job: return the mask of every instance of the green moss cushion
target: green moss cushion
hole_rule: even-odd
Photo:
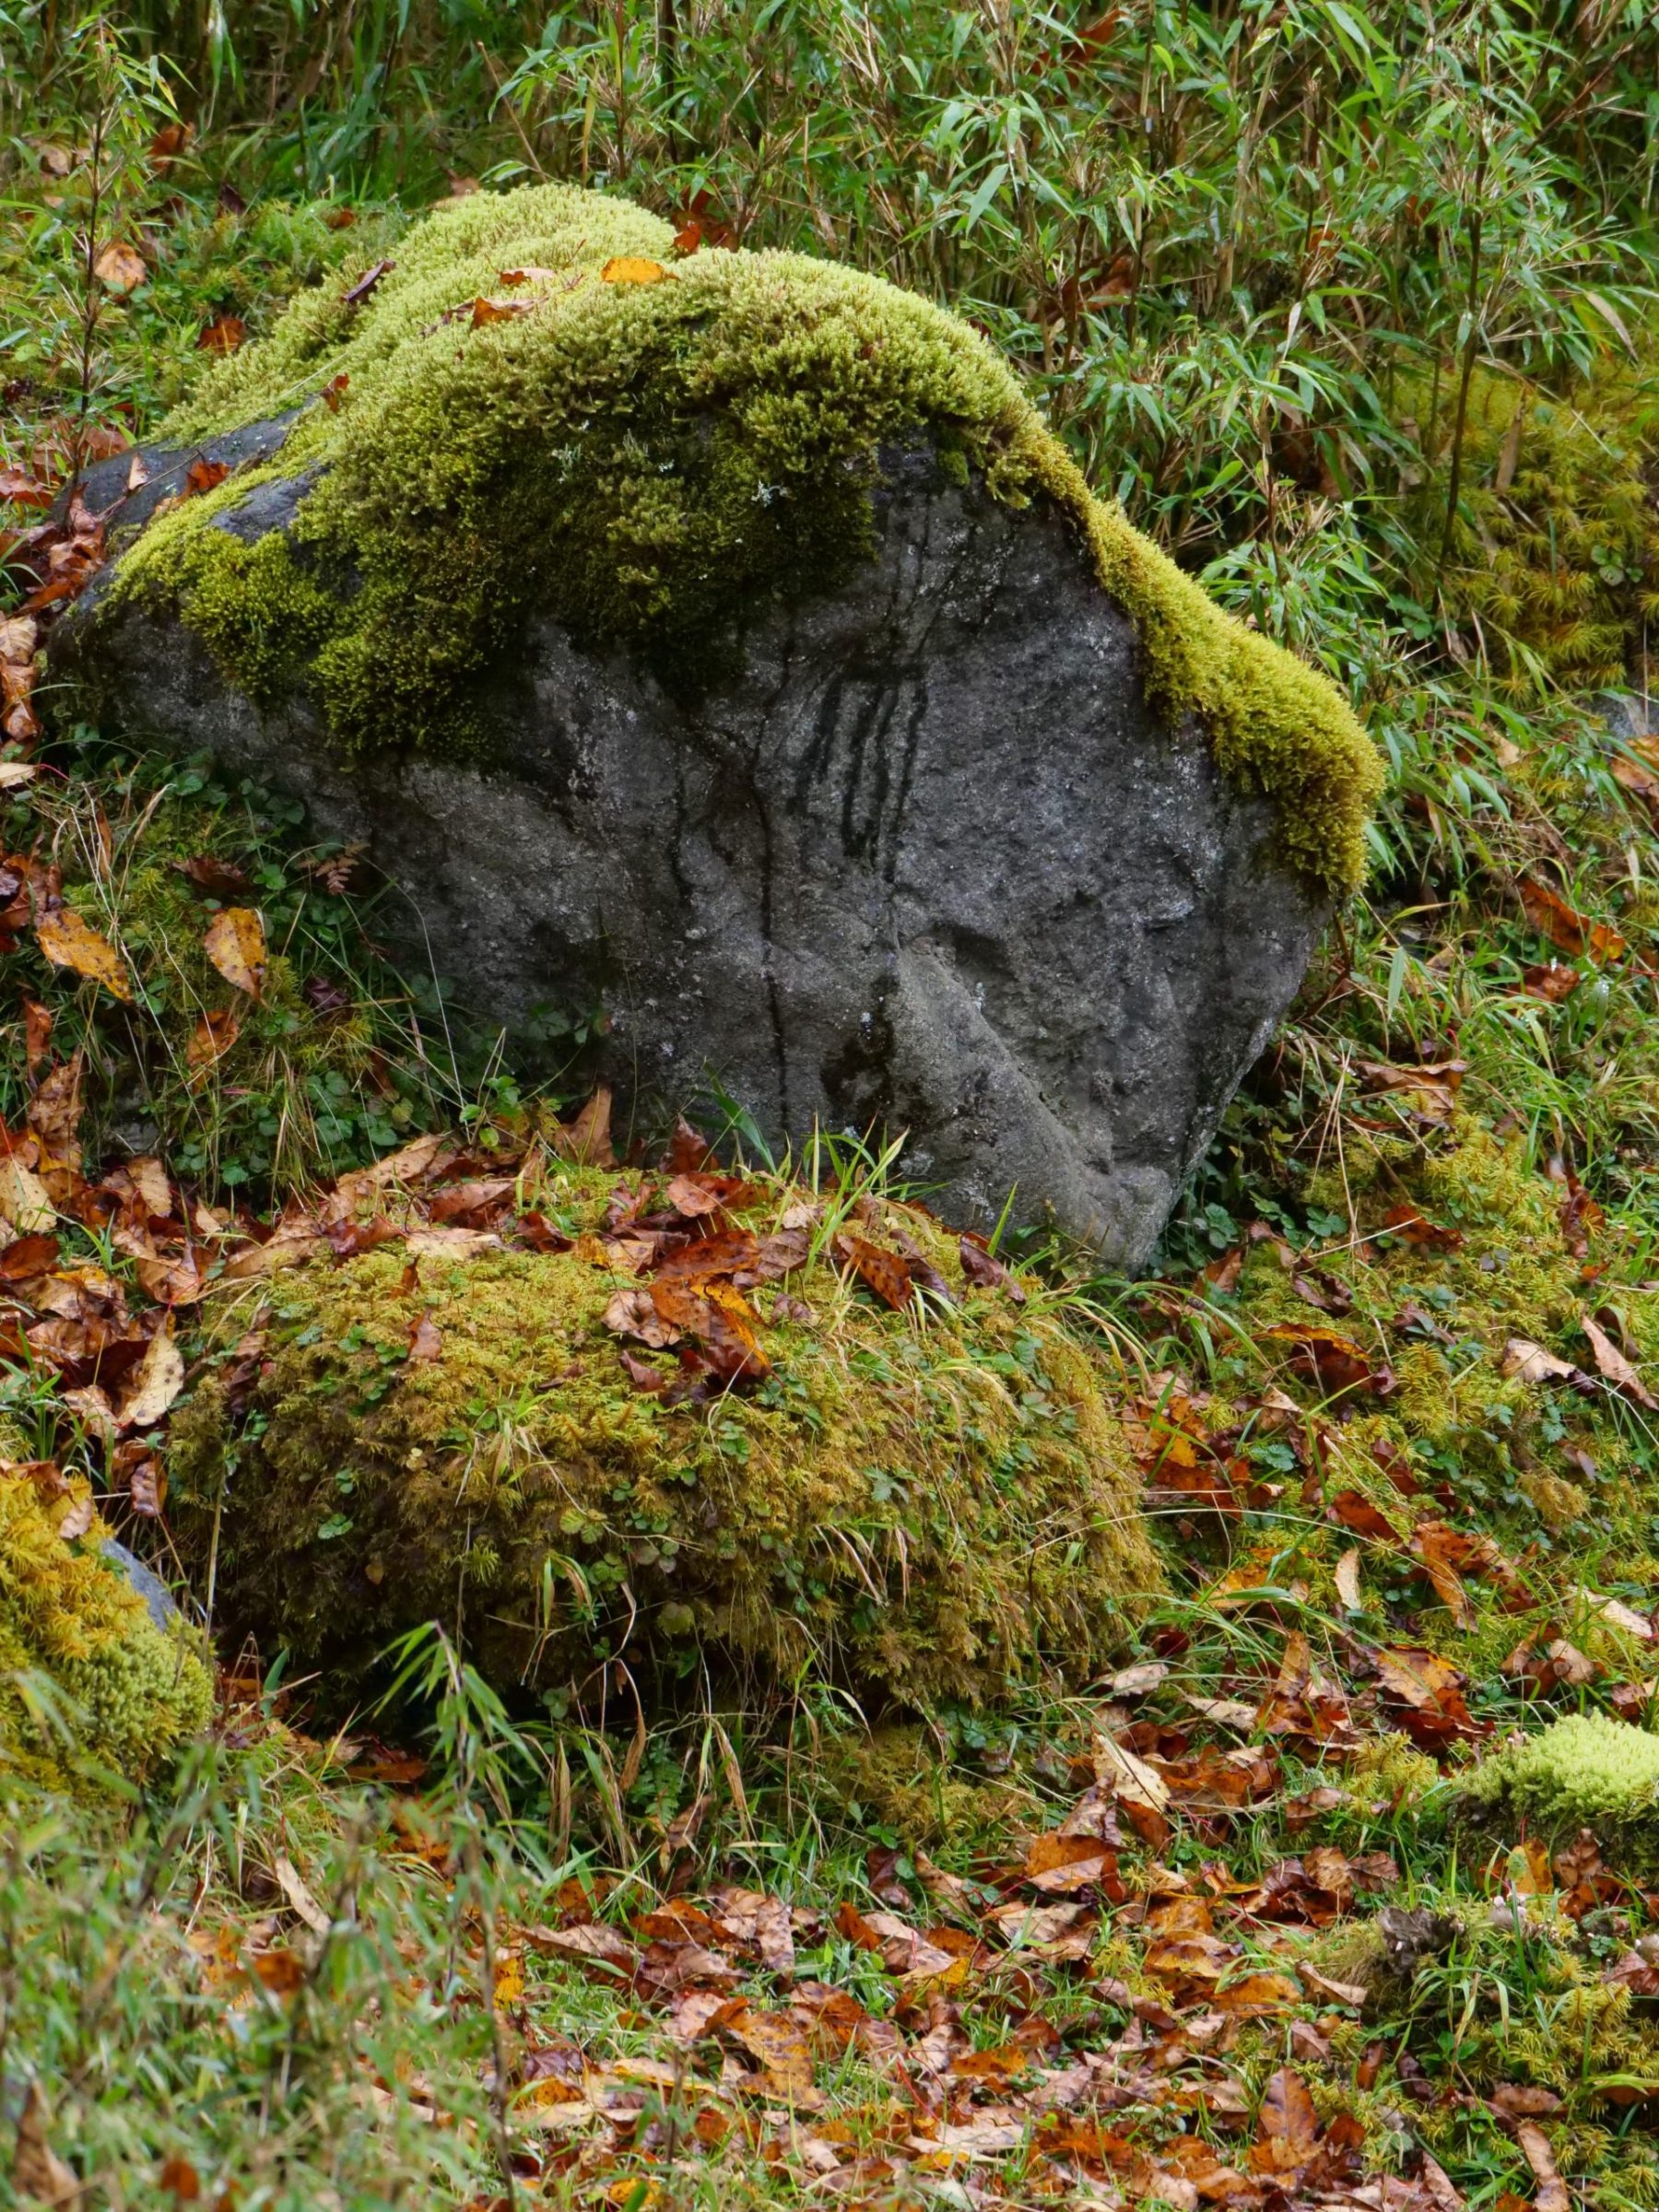
[[[1603,1847],[1633,1867],[1659,1868],[1659,1735],[1600,1713],[1565,1715],[1524,1743],[1480,1762],[1461,1793],[1465,1812],[1483,1823],[1523,1823],[1550,1842],[1590,1828]]]
[[[1275,806],[1281,858],[1319,895],[1342,894],[1359,880],[1364,821],[1380,787],[1379,759],[1343,700],[1322,677],[1230,618],[1088,488],[991,346],[964,322],[875,277],[795,254],[705,252],[677,262],[668,226],[625,202],[558,185],[469,198],[418,224],[377,281],[354,302],[337,284],[295,301],[270,337],[218,367],[166,433],[182,443],[293,414],[280,453],[160,515],[123,565],[116,595],[154,592],[173,600],[236,686],[260,699],[302,685],[347,751],[398,745],[487,758],[493,737],[487,675],[534,613],[550,613],[584,649],[628,648],[677,696],[693,700],[741,665],[741,627],[770,601],[832,591],[872,549],[871,509],[888,446],[924,434],[947,463],[1009,505],[1054,501],[1085,543],[1103,588],[1138,624],[1147,693],[1171,721],[1199,715],[1226,773]],[[288,500],[286,532],[273,533],[260,499]]]
[[[990,1699],[1053,1667],[1080,1681],[1099,1666],[1160,1577],[1138,1512],[1138,1477],[1108,1404],[1103,1363],[1036,1291],[1024,1305],[963,1281],[955,1241],[919,1214],[897,1215],[948,1282],[958,1302],[904,1314],[882,1308],[821,1257],[792,1277],[782,1313],[759,1291],[770,1374],[759,1388],[673,1406],[629,1377],[622,1350],[671,1379],[671,1356],[619,1341],[603,1317],[630,1282],[593,1237],[615,1178],[570,1170],[555,1203],[583,1237],[571,1253],[500,1253],[453,1264],[423,1256],[413,1286],[401,1251],[303,1268],[273,1284],[264,1365],[251,1401],[233,1407],[212,1385],[173,1418],[171,1509],[181,1543],[206,1555],[222,1498],[218,1587],[222,1616],[347,1686],[402,1630],[434,1617],[456,1626],[496,1681],[544,1689],[580,1685],[608,1657],[667,1695],[677,1679],[782,1687],[830,1679],[921,1708],[944,1698]],[[411,1329],[424,1319],[431,1357],[410,1358]]]
[[[66,1497],[47,1503],[28,1477],[0,1470],[0,1788],[15,1779],[84,1793],[97,1789],[96,1768],[102,1767],[135,1782],[147,1779],[209,1720],[212,1682],[196,1641],[182,1627],[158,1628],[144,1599],[100,1547],[110,1532],[96,1516],[85,1535],[66,1542],[58,1529],[71,1504]]]

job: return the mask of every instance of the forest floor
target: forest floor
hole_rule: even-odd
[[[829,1708],[586,1726],[508,1713],[440,1636],[409,1647],[392,1703],[324,1728],[307,1685],[223,1653],[214,1731],[164,1785],[99,1810],[74,1794],[20,1798],[0,1845],[0,2091],[15,2201],[119,2206],[601,2205],[621,2211],[770,2202],[1424,2207],[1659,2204],[1659,1847],[1611,1801],[1564,1822],[1473,1806],[1470,1764],[1570,1713],[1652,1725],[1659,1679],[1659,1414],[1643,1372],[1659,1348],[1659,747],[1573,703],[1477,712],[1443,675],[1445,747],[1391,794],[1383,883],[1335,929],[1293,1018],[1245,1088],[1151,1279],[1107,1282],[1052,1250],[1004,1254],[1113,1362],[1166,1578],[1089,1688],[866,1733]],[[50,518],[76,431],[60,388],[7,386],[0,928],[9,1338],[0,1406],[29,1449],[5,1478],[86,1480],[123,1537],[166,1566],[165,1415],[188,1394],[217,1282],[277,1231],[350,1243],[356,1201],[395,1183],[406,1203],[396,1235],[455,1224],[535,1246],[532,1159],[608,1157],[600,1119],[460,1034],[431,979],[398,977],[375,948],[373,895],[357,855],[308,844],[302,818],[253,788],[80,731],[42,739],[32,696],[37,635],[100,557],[98,517]],[[300,282],[351,283],[396,236],[398,212],[343,199],[248,206],[179,194],[100,280],[105,451],[143,435],[203,361],[258,333]],[[27,257],[0,267],[0,320],[22,329],[49,312]],[[842,1198],[882,1190],[878,1162],[842,1161]]]

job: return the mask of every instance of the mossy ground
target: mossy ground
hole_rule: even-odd
[[[613,1660],[671,1693],[677,1679],[777,1691],[820,1679],[913,1706],[997,1698],[1056,1667],[1077,1679],[1102,1663],[1161,1579],[1139,1521],[1136,1479],[1109,1404],[1105,1363],[1039,1293],[1024,1305],[964,1282],[953,1241],[909,1208],[894,1213],[947,1277],[958,1301],[897,1314],[849,1288],[824,1250],[789,1282],[811,1319],[788,1309],[766,1334],[771,1371],[757,1389],[671,1406],[631,1382],[603,1314],[629,1280],[594,1241],[615,1176],[562,1171],[541,1202],[578,1246],[569,1253],[500,1253],[451,1264],[386,1251],[278,1277],[270,1293],[265,1362],[252,1404],[233,1416],[211,1380],[173,1422],[173,1499],[182,1541],[204,1557],[223,1494],[218,1589],[225,1617],[345,1682],[399,1631],[435,1617],[453,1624],[496,1682],[568,1694]],[[759,1196],[756,1225],[799,1196],[783,1182]],[[423,1319],[438,1333],[435,1357],[410,1359],[411,1329]]]
[[[1232,619],[1089,488],[988,343],[960,320],[877,278],[794,254],[705,253],[676,263],[670,227],[620,200],[546,185],[438,211],[400,241],[394,265],[359,305],[336,287],[301,296],[269,337],[211,373],[166,433],[185,440],[297,408],[279,473],[320,472],[290,535],[251,547],[217,524],[279,468],[250,471],[159,517],[124,561],[115,594],[171,596],[235,683],[261,700],[306,685],[347,748],[410,744],[480,755],[491,740],[478,684],[535,608],[550,611],[586,649],[634,651],[670,688],[695,695],[740,666],[742,626],[771,600],[830,589],[870,547],[869,502],[884,442],[924,431],[1004,501],[1053,498],[1084,535],[1104,586],[1141,627],[1147,688],[1169,717],[1201,716],[1225,771],[1274,803],[1283,859],[1324,894],[1350,891],[1363,872],[1362,830],[1382,782],[1376,754],[1327,680]],[[606,281],[617,258],[664,272],[655,282]],[[504,302],[503,312],[474,327],[474,300]]]

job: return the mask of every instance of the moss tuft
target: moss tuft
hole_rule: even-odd
[[[201,1655],[186,1633],[158,1630],[144,1602],[99,1548],[110,1532],[99,1519],[80,1539],[65,1543],[57,1527],[70,1505],[67,1498],[47,1505],[28,1479],[0,1474],[0,1774],[84,1794],[87,1765],[110,1767],[132,1780],[144,1781],[211,1717],[211,1680]],[[64,1714],[76,1737],[71,1746],[34,1716],[20,1675],[43,1674],[65,1700]]]
[[[113,594],[171,594],[235,682],[254,695],[303,681],[348,749],[409,745],[464,754],[488,751],[490,720],[478,684],[535,614],[551,614],[585,650],[628,649],[682,695],[727,679],[741,662],[741,626],[770,602],[832,589],[868,551],[882,445],[925,433],[955,473],[976,470],[992,496],[1014,505],[1051,498],[1084,535],[1104,587],[1140,627],[1147,689],[1169,718],[1201,717],[1225,771],[1277,808],[1280,856],[1319,892],[1343,894],[1361,877],[1363,825],[1382,782],[1376,752],[1326,679],[1232,619],[1088,488],[989,344],[960,320],[871,276],[793,254],[702,253],[646,285],[603,280],[613,255],[672,261],[668,226],[622,201],[546,185],[438,210],[397,244],[396,265],[355,309],[337,288],[297,300],[272,334],[213,371],[166,434],[191,440],[296,409],[280,473],[317,472],[288,537],[253,557],[225,524],[263,477],[251,474],[159,515],[122,563]],[[477,298],[526,310],[472,324]]]
[[[206,1550],[221,1491],[226,1500],[217,1586],[221,1615],[348,1682],[402,1630],[432,1618],[461,1622],[492,1678],[559,1691],[613,1657],[667,1691],[678,1677],[783,1688],[817,1674],[924,1709],[943,1699],[989,1700],[1053,1666],[1083,1677],[1112,1650],[1136,1598],[1160,1583],[1138,1513],[1137,1477],[1106,1404],[1099,1359],[1052,1312],[963,1286],[952,1241],[907,1212],[908,1230],[960,1291],[960,1304],[923,1318],[877,1309],[819,1260],[790,1280],[815,1320],[782,1319],[765,1332],[773,1373],[756,1393],[671,1406],[631,1384],[602,1315],[624,1278],[583,1254],[498,1253],[447,1265],[426,1259],[412,1288],[400,1254],[299,1270],[276,1287],[265,1365],[252,1403],[233,1415],[212,1386],[174,1417],[171,1501],[180,1542]],[[577,1236],[599,1225],[614,1177],[571,1171],[558,1209]],[[424,1313],[440,1333],[437,1359],[408,1359],[411,1325]]]
[[[1442,589],[1451,613],[1509,692],[1526,699],[1557,688],[1583,691],[1624,686],[1630,659],[1643,650],[1659,582],[1659,528],[1646,472],[1659,415],[1659,384],[1618,361],[1563,398],[1503,375],[1478,370],[1472,381],[1464,440],[1463,482]],[[1407,394],[1433,462],[1419,491],[1416,513],[1419,543],[1431,549],[1440,546],[1450,463],[1447,396],[1423,386]]]
[[[1481,1762],[1468,1777],[1460,1794],[1464,1812],[1486,1825],[1500,1818],[1523,1821],[1550,1841],[1590,1828],[1603,1846],[1634,1866],[1659,1867],[1659,1735],[1600,1713],[1565,1715],[1535,1736]]]

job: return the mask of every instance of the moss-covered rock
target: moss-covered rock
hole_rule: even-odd
[[[205,1552],[222,1496],[218,1590],[221,1616],[347,1685],[405,1628],[433,1618],[455,1624],[495,1680],[556,1691],[578,1688],[607,1658],[665,1695],[677,1677],[778,1688],[826,1677],[913,1706],[993,1698],[1051,1665],[1079,1678],[1100,1662],[1159,1574],[1138,1515],[1136,1477],[1108,1406],[1101,1359],[1038,1291],[1024,1305],[964,1282],[952,1241],[918,1214],[898,1216],[949,1282],[957,1301],[900,1313],[880,1308],[820,1256],[788,1281],[791,1301],[762,1333],[771,1371],[758,1389],[672,1405],[631,1381],[604,1314],[627,1284],[593,1237],[614,1178],[571,1170],[555,1203],[578,1243],[571,1253],[501,1253],[448,1265],[424,1257],[413,1283],[397,1251],[297,1270],[273,1287],[265,1359],[252,1399],[237,1407],[210,1382],[173,1418],[171,1510],[181,1542]],[[411,1330],[423,1318],[436,1332],[434,1357],[411,1358]]]
[[[670,227],[627,202],[545,185],[437,211],[398,242],[394,261],[357,300],[340,285],[297,299],[272,335],[214,371],[166,433],[182,443],[297,413],[279,455],[160,515],[123,566],[117,593],[169,597],[242,691],[267,699],[303,683],[347,748],[414,746],[473,758],[489,753],[493,724],[484,677],[534,611],[550,613],[585,650],[626,647],[677,695],[694,698],[741,660],[741,626],[766,604],[833,591],[872,549],[871,510],[888,445],[925,434],[947,464],[1012,506],[1047,500],[1069,520],[1106,590],[1139,626],[1147,692],[1172,724],[1197,713],[1228,775],[1273,803],[1284,860],[1320,894],[1349,890],[1361,874],[1363,821],[1381,784],[1377,755],[1327,681],[1230,618],[1088,488],[987,341],[959,319],[865,274],[791,254],[705,253],[676,263]],[[259,501],[302,491],[285,535],[272,536]]]
[[[1606,1852],[1632,1869],[1659,1869],[1659,1735],[1599,1712],[1564,1715],[1537,1735],[1483,1760],[1471,1773],[1460,1792],[1459,1809],[1465,1818],[1484,1827],[1524,1825],[1547,1842],[1559,1841],[1588,1828]]]
[[[66,1542],[59,1526],[76,1504],[71,1495],[47,1500],[27,1475],[0,1469],[0,1787],[9,1779],[82,1794],[96,1790],[99,1766],[141,1783],[153,1773],[210,1718],[213,1686],[202,1653],[182,1624],[165,1630],[156,1624],[144,1599],[100,1548],[111,1532],[96,1514],[83,1535]],[[43,1701],[31,1677],[43,1677],[48,1694]]]

